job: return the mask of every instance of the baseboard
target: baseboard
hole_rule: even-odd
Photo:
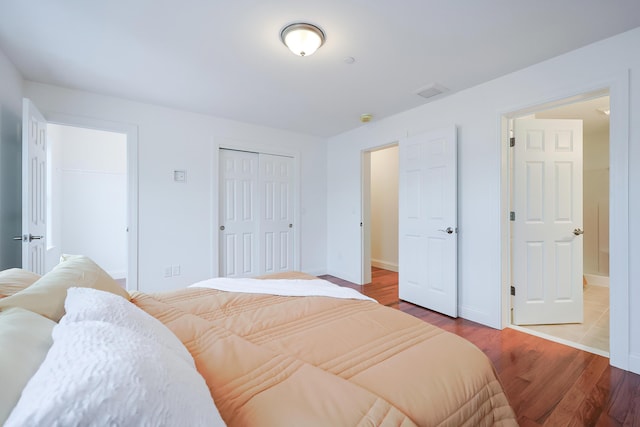
[[[305,273],[314,276],[320,276],[328,274],[326,271],[327,270],[310,270],[303,272]]]
[[[475,309],[459,305],[458,308],[458,316],[465,319],[488,326],[495,329],[501,329],[499,323],[496,325],[494,319],[488,313],[479,311]]]
[[[375,259],[371,259],[371,264],[373,267],[380,268],[386,270],[397,272],[399,271],[399,268],[397,263],[392,263],[380,260]]]
[[[325,274],[330,275],[340,279],[348,281],[354,284],[359,284],[359,278],[355,278],[346,273],[334,270],[329,269]]]
[[[629,359],[629,371],[640,375],[640,354],[630,354]]]
[[[609,278],[608,276],[604,276],[592,274],[583,274],[586,279],[588,284],[591,285],[605,287],[609,287]]]

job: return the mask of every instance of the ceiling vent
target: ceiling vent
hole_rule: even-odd
[[[418,95],[426,99],[429,99],[439,95],[448,91],[448,89],[440,84],[432,84],[418,90],[417,95]]]

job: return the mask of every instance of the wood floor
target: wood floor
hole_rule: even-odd
[[[463,319],[454,319],[405,302],[398,299],[397,273],[373,268],[371,284],[361,286],[330,276],[320,276],[334,283],[354,288],[386,305],[400,310],[465,338],[472,342],[486,353],[496,368],[521,426],[640,426],[640,376],[609,366],[609,359],[511,329],[497,330]]]

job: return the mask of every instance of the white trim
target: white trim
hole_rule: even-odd
[[[525,333],[539,337],[547,340],[566,345],[570,347],[585,351],[605,357],[609,358],[610,354],[603,350],[588,346],[578,343],[541,332],[529,329],[528,328],[515,325],[509,325],[509,328]]]
[[[79,127],[127,134],[127,140],[127,218],[128,228],[127,281],[126,286],[128,291],[139,290],[139,278],[138,273],[139,269],[138,242],[139,238],[138,231],[139,227],[138,204],[138,167],[139,163],[138,154],[138,126],[133,124],[103,120],[89,117],[72,115],[47,111],[42,111],[49,123]]]
[[[610,278],[611,282],[610,293],[611,318],[610,333],[610,364],[616,367],[640,373],[637,366],[630,366],[630,318],[629,257],[629,125],[630,121],[629,104],[629,69],[624,69],[604,80],[595,82],[587,87],[575,87],[567,89],[556,97],[530,101],[523,105],[505,109],[498,113],[501,173],[500,183],[501,197],[501,244],[502,312],[502,328],[510,327],[510,296],[509,292],[511,272],[510,265],[510,222],[508,216],[510,202],[509,191],[509,168],[508,125],[509,119],[553,104],[558,105],[580,101],[604,95],[608,91],[611,105],[610,140],[610,162],[611,166],[610,197]]]
[[[294,263],[293,270],[301,270],[301,211],[300,207],[301,199],[301,173],[300,160],[301,156],[299,151],[275,149],[271,147],[266,148],[256,143],[227,138],[220,138],[220,142],[214,142],[212,145],[211,162],[212,160],[212,169],[211,183],[212,181],[210,206],[211,210],[211,250],[212,256],[210,268],[211,277],[219,277],[219,235],[218,231],[219,223],[219,149],[225,149],[274,155],[284,156],[293,158],[293,173],[294,181],[293,186],[294,204]]]
[[[603,287],[609,287],[610,285],[610,278],[607,276],[598,275],[592,274],[584,274],[584,276],[586,280],[588,285],[598,286]]]
[[[383,260],[373,259],[371,259],[371,266],[391,271],[398,272],[399,267],[397,263],[388,262]]]

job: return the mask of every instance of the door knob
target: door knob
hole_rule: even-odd
[[[454,231],[452,227],[448,227],[445,229],[438,229],[438,231],[444,232],[448,234],[452,234]]]
[[[223,225],[222,225],[218,228],[222,231],[226,230],[225,229],[225,226]]]
[[[581,235],[585,232],[580,228],[577,228],[573,230],[573,234],[577,236],[580,235]]]

